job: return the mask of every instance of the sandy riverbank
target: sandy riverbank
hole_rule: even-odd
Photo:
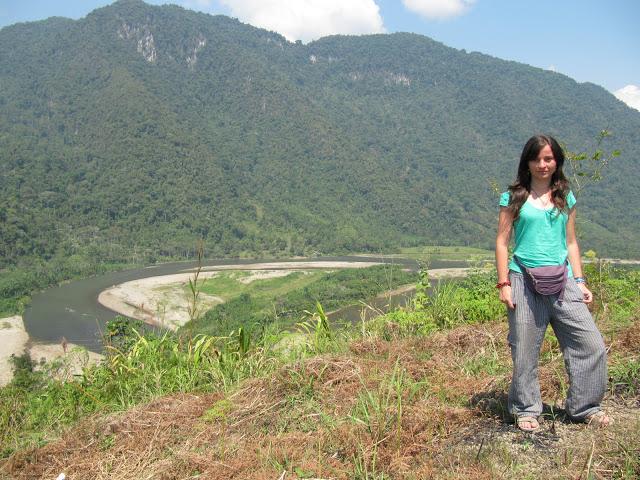
[[[429,277],[433,279],[458,278],[465,277],[468,273],[472,269],[468,267],[458,267],[456,268],[450,268],[432,269],[428,269]]]
[[[185,271],[183,273],[143,278],[114,286],[100,293],[98,300],[103,306],[128,317],[138,319],[150,324],[175,330],[189,321],[187,286],[190,278],[193,278],[193,271]],[[235,270],[252,271],[251,275],[244,277],[239,281],[248,283],[255,280],[285,276],[294,271],[317,269],[324,269],[328,270],[350,268],[364,268],[380,264],[376,262],[316,261],[305,262],[275,262],[245,265],[231,265],[204,267],[200,275],[200,279],[211,278],[223,271]],[[465,276],[469,268],[444,268],[430,270],[429,275],[434,279]],[[200,307],[205,310],[223,302],[222,298],[211,295],[200,294]]]
[[[186,270],[182,273],[143,278],[115,285],[100,293],[98,300],[102,305],[113,311],[147,323],[175,330],[189,321],[188,307],[189,303],[188,289],[189,279],[193,277],[193,270]],[[364,268],[379,264],[375,262],[280,262],[258,263],[247,265],[222,265],[203,268],[199,279],[204,279],[214,277],[223,271],[235,270],[252,271],[251,275],[242,278],[240,282],[249,283],[255,280],[285,276],[294,271],[317,269],[333,270],[343,268]],[[201,310],[207,310],[217,304],[225,302],[222,298],[201,293],[199,301]]]
[[[13,377],[11,359],[12,355],[21,356],[25,351],[29,338],[24,326],[21,316],[13,316],[6,318],[0,319],[0,386],[3,386],[10,382]]]
[[[0,387],[9,383],[13,377],[13,365],[11,361],[11,355],[19,356],[28,352],[32,360],[39,363],[43,361],[48,363],[60,358],[64,359],[56,373],[59,377],[67,379],[81,373],[84,367],[99,362],[103,357],[99,354],[92,352],[72,343],[68,343],[63,347],[62,343],[56,344],[39,343],[31,341],[26,331],[21,316],[13,316],[0,319]]]
[[[228,265],[203,267],[203,271],[242,270],[248,271],[253,270],[294,270],[317,269],[327,269],[364,268],[382,264],[382,262],[360,262],[338,261],[302,261],[296,262],[284,261],[282,262],[270,262],[242,265]]]
[[[187,292],[189,279],[193,277],[193,273],[178,273],[178,274],[150,277],[131,281],[116,285],[100,293],[98,297],[99,303],[113,311],[131,318],[135,318],[150,324],[174,330],[188,322],[189,318],[188,310],[189,300]],[[223,302],[222,298],[201,293],[199,297],[199,304],[201,308],[206,309]],[[200,275],[200,280],[213,277],[219,272],[202,271]]]
[[[120,314],[141,320],[149,324],[176,330],[189,321],[188,307],[189,303],[187,286],[190,278],[194,275],[193,270],[184,270],[182,273],[144,278],[116,285],[100,293],[98,300],[102,305]],[[240,264],[204,267],[201,272],[200,279],[212,278],[221,272],[233,270],[252,271],[252,274],[239,280],[245,283],[260,279],[273,278],[287,275],[294,271],[317,269],[330,270],[348,268],[366,268],[380,263],[373,262],[317,261],[295,262],[287,261],[283,262],[269,262],[244,265]],[[202,310],[206,310],[224,301],[219,296],[200,294],[200,305]]]

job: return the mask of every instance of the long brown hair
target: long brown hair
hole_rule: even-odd
[[[528,140],[523,149],[519,163],[516,181],[508,187],[510,195],[509,209],[512,211],[514,220],[518,218],[520,210],[527,199],[531,191],[531,176],[529,168],[529,162],[536,159],[543,148],[548,145],[551,147],[556,163],[556,169],[551,179],[551,198],[556,208],[559,212],[566,211],[567,202],[566,199],[569,192],[569,183],[564,174],[562,169],[565,159],[564,153],[558,142],[553,137],[546,135],[535,135]]]

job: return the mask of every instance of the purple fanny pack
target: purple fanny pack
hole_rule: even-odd
[[[542,295],[548,295],[559,294],[558,300],[563,302],[564,296],[564,292],[567,280],[567,261],[560,265],[554,265],[531,268],[524,266],[518,258],[514,256],[515,263],[520,267],[524,274],[525,279],[531,288],[538,293]]]

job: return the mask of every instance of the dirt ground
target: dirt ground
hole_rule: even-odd
[[[505,324],[497,323],[463,327],[425,337],[383,340],[374,338],[353,341],[346,353],[320,355],[281,368],[267,378],[250,379],[229,393],[183,394],[164,397],[122,413],[94,416],[65,432],[60,439],[38,449],[16,454],[0,466],[10,478],[54,478],[62,472],[74,479],[204,478],[209,479],[280,479],[311,478],[336,479],[371,478],[382,471],[392,479],[455,478],[476,479],[511,478],[612,478],[620,475],[625,461],[640,452],[640,399],[608,395],[603,405],[615,423],[604,430],[568,421],[562,409],[563,361],[557,357],[543,363],[540,369],[541,389],[547,406],[540,431],[531,434],[518,431],[505,413],[509,374]],[[494,358],[503,366],[495,371],[471,374],[466,370],[471,358]],[[626,338],[623,334],[615,347],[624,350]],[[640,329],[627,335],[632,341]]]

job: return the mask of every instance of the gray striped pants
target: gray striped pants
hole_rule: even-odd
[[[599,410],[607,385],[606,349],[602,338],[582,297],[582,292],[572,277],[567,280],[563,302],[557,302],[558,295],[541,295],[530,289],[525,283],[522,274],[510,271],[510,279],[512,286],[512,298],[515,310],[508,309],[509,329],[508,339],[511,349],[513,364],[513,374],[508,401],[509,413],[518,416],[539,416],[542,412],[542,403],[538,378],[538,363],[540,350],[546,329],[550,323],[559,342],[570,384],[565,405],[566,413],[575,420],[581,420]]]

